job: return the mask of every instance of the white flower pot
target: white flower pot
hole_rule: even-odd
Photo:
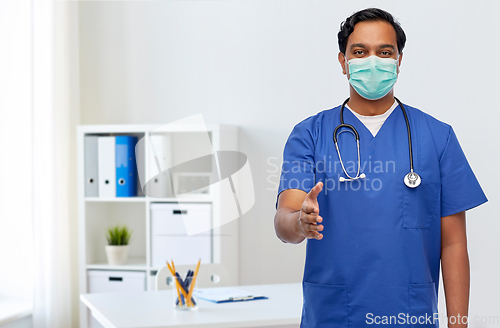
[[[110,265],[121,265],[126,263],[127,262],[129,247],[128,245],[115,246],[113,245],[106,245],[106,252],[109,266]]]

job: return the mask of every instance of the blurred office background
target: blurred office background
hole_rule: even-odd
[[[348,96],[348,83],[337,60],[339,23],[355,11],[368,7],[379,7],[392,13],[401,23],[408,37],[395,94],[404,102],[420,109],[453,126],[470,163],[489,200],[487,204],[469,212],[467,225],[471,268],[471,291],[470,314],[500,317],[499,285],[497,281],[500,224],[495,207],[500,199],[496,166],[500,159],[497,122],[500,118],[496,97],[500,86],[500,66],[495,63],[500,52],[498,18],[500,3],[493,1],[312,1],[298,0],[236,1],[55,1],[0,1],[0,38],[3,46],[0,74],[2,89],[0,117],[3,186],[0,209],[0,295],[4,298],[34,298],[33,314],[18,320],[20,327],[30,327],[34,317],[35,327],[78,327],[78,227],[76,203],[76,124],[118,124],[167,123],[201,112],[206,122],[234,124],[239,127],[239,150],[249,157],[257,197],[254,207],[239,220],[239,284],[257,284],[301,281],[305,255],[305,242],[298,245],[284,244],[275,235],[273,221],[283,147],[294,125],[309,116],[338,105]],[[494,327],[487,324],[471,324],[470,327]]]

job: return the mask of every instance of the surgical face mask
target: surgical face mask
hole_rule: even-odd
[[[371,100],[376,100],[382,98],[389,93],[395,83],[396,83],[398,74],[397,73],[398,68],[396,59],[388,58],[381,58],[375,55],[364,58],[355,58],[348,61],[348,67],[350,76],[349,81],[358,94],[364,98]]]

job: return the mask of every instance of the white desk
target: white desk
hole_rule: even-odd
[[[0,298],[0,326],[10,323],[14,321],[28,317],[32,314],[32,305],[33,301],[31,300],[11,298]]]
[[[237,288],[247,290],[252,293],[261,294],[269,297],[269,299],[223,303],[215,303],[199,299],[199,308],[194,311],[181,311],[173,309],[173,295],[172,290],[146,292],[81,294],[80,300],[89,308],[96,319],[107,328],[144,328],[179,327],[186,328],[190,327],[211,328],[238,327],[270,327],[274,326],[299,327],[302,308],[302,287],[300,283],[282,284],[235,286]]]

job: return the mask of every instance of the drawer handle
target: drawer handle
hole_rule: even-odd
[[[109,281],[123,281],[123,278],[121,277],[109,277]]]
[[[173,210],[173,214],[187,214],[187,210]]]

